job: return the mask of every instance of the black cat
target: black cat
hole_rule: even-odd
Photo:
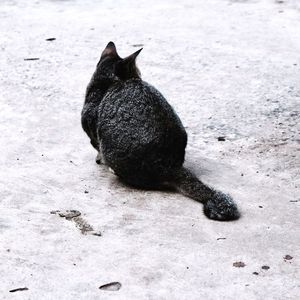
[[[119,178],[131,186],[149,189],[158,189],[166,186],[172,186],[185,195],[203,203],[205,213],[209,218],[219,220],[231,220],[236,219],[240,216],[237,207],[230,196],[214,190],[202,183],[199,179],[183,166],[187,136],[186,132],[179,118],[173,109],[159,91],[147,83],[141,80],[140,73],[135,63],[135,59],[142,49],[123,59],[117,54],[115,44],[110,41],[104,50],[91,80],[87,88],[85,101],[82,113],[82,127],[88,135],[94,148],[98,151],[96,162],[101,162],[110,167]]]

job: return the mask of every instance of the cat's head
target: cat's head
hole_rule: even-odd
[[[102,78],[114,79],[125,80],[135,78],[140,78],[140,72],[136,65],[136,58],[142,49],[135,52],[127,57],[123,59],[118,55],[115,44],[113,42],[109,42],[106,47],[102,52],[100,60],[97,65],[97,72],[100,72]]]

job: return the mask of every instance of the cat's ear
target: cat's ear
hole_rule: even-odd
[[[120,58],[117,52],[116,47],[114,43],[110,41],[107,45],[105,49],[103,51],[101,55],[101,58],[103,58],[107,56],[114,58]]]
[[[135,63],[136,58],[141,51],[143,49],[140,49],[129,56],[117,62],[115,69],[116,74],[120,79],[125,80],[133,78],[140,78],[140,72]]]
[[[135,63],[136,58],[143,49],[142,47],[141,49],[140,49],[129,56],[125,58],[122,60],[124,65],[129,64]]]

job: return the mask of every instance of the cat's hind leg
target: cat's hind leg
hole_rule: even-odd
[[[96,163],[99,164],[105,164],[105,161],[101,145],[101,142],[100,142],[98,147],[99,147],[98,153],[96,157]]]
[[[103,162],[103,158],[102,153],[100,148],[99,150],[98,143],[93,140],[91,140],[91,143],[93,146],[98,152],[98,153],[95,160],[97,164],[102,164]]]
[[[102,155],[99,151],[98,153],[95,160],[98,165],[99,163],[99,165],[103,163],[102,159],[103,161]]]

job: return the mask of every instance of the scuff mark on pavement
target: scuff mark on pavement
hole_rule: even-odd
[[[23,291],[30,290],[26,287],[22,287],[24,288],[18,288],[10,290],[9,292],[13,293],[19,291]]]
[[[122,286],[120,282],[110,282],[112,283],[105,284],[99,287],[99,289],[109,291],[118,291]]]
[[[81,216],[81,212],[77,210],[67,210],[62,212],[58,210],[57,210],[49,212],[52,214],[56,214],[63,218],[70,221],[74,221],[76,226],[80,231],[83,235],[90,234],[97,236],[101,236],[101,232],[95,231],[93,227],[83,218]]]

